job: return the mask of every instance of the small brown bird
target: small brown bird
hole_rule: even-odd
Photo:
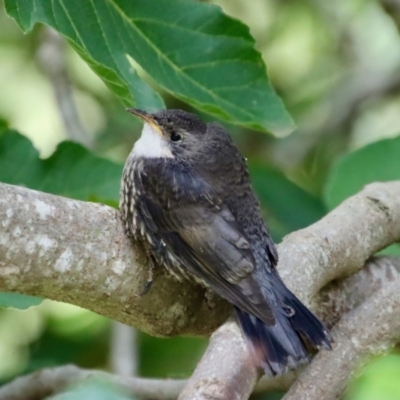
[[[178,279],[192,278],[210,288],[233,304],[240,325],[253,356],[268,375],[283,374],[288,368],[294,368],[310,359],[304,340],[308,341],[313,347],[330,349],[332,340],[327,328],[285,287],[275,268],[278,260],[278,254],[261,215],[259,203],[252,189],[246,163],[227,132],[217,123],[205,123],[193,114],[179,110],[164,110],[152,114],[136,109],[127,109],[145,122],[141,137],[135,144],[126,162],[122,180],[120,210],[127,234],[142,242],[148,253]]]

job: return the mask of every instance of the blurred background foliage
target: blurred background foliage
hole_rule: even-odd
[[[298,127],[294,133],[282,139],[237,126],[226,125],[248,161],[253,180],[272,234],[276,240],[319,219],[330,209],[371,181],[400,179],[400,137],[400,2],[396,0],[341,0],[334,2],[317,0],[211,0],[228,14],[247,23],[268,68],[269,77]],[[119,178],[123,163],[140,132],[141,124],[125,112],[121,103],[70,46],[46,28],[37,25],[28,36],[7,16],[0,0],[0,180],[71,197],[117,206]],[[73,363],[83,367],[109,369],[113,329],[107,319],[76,307],[46,300],[38,306],[23,310],[0,308],[0,381],[5,382],[20,374],[44,367]],[[139,374],[143,376],[180,378],[190,376],[208,341],[197,338],[156,339],[138,332],[134,348]],[[400,400],[400,356],[396,352],[385,358],[375,361],[354,381],[345,397],[350,400]],[[62,117],[56,97],[61,91],[74,104],[73,116],[76,126],[70,127]],[[45,64],[55,48],[62,63],[62,74],[55,77]],[[158,88],[167,107],[191,110],[188,105]],[[61,396],[56,398],[83,398],[97,388],[77,388],[73,397]],[[71,132],[77,132],[88,150],[74,143],[61,143],[74,137]],[[273,399],[281,397],[278,393],[258,395],[256,399]],[[6,299],[0,298],[0,304],[7,306]],[[214,119],[198,111],[205,119]],[[399,253],[393,246],[390,252]],[[125,398],[122,393],[114,398]]]

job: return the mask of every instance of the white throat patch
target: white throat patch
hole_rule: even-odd
[[[141,137],[136,142],[133,148],[132,154],[133,152],[134,157],[153,158],[173,158],[173,154],[172,154],[167,141],[149,124],[145,122],[142,132]]]

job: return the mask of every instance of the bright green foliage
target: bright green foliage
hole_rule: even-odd
[[[120,178],[122,173],[122,165],[97,157],[80,145],[72,142],[62,142],[52,156],[44,160],[40,159],[37,150],[33,147],[31,142],[23,136],[15,132],[7,130],[0,137],[0,182],[26,186],[33,189],[87,201],[98,201],[116,206],[118,203]]]
[[[4,292],[0,292],[0,307],[11,307],[21,309],[26,309],[33,306],[39,305],[43,300],[43,299],[31,296],[23,295],[16,293]]]
[[[140,361],[140,371],[141,375],[151,377],[151,376],[164,377],[171,376],[171,368],[174,372],[174,378],[182,378],[188,375],[193,371],[205,350],[208,342],[205,338],[190,338],[186,337],[170,338],[166,339],[162,338],[155,338],[142,333],[139,337]]]
[[[397,354],[391,354],[391,355],[373,362],[367,367],[362,376],[355,381],[350,387],[344,400],[400,400],[400,382],[399,378],[400,374],[400,356]]]
[[[5,0],[6,9],[25,32],[31,30],[36,23],[43,23],[51,26],[65,36],[82,57],[124,103],[149,110],[159,109],[162,105],[161,98],[140,79],[128,61],[127,54],[131,57],[162,87],[175,96],[190,104],[223,120],[261,130],[268,130],[277,135],[287,135],[293,128],[293,122],[269,83],[261,56],[254,48],[254,41],[245,25],[223,14],[217,6],[186,0],[95,0],[90,1],[68,0],[34,0],[29,2],[22,0]]]
[[[345,155],[337,161],[331,171],[327,181],[325,192],[325,201],[329,208],[333,208],[348,197],[355,194],[363,188],[366,184],[378,181],[400,180],[400,174],[399,162],[400,158],[400,137],[392,139],[387,139],[376,142],[366,146],[352,153]]]

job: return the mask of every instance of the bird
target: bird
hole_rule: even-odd
[[[270,376],[280,375],[310,361],[309,345],[317,349],[331,349],[333,340],[327,328],[284,284],[277,271],[278,253],[261,214],[260,204],[252,188],[246,161],[240,153],[229,133],[217,122],[206,123],[194,114],[179,109],[168,109],[151,113],[131,107],[127,111],[140,118],[144,123],[140,138],[136,141],[126,161],[121,179],[120,212],[126,234],[142,245],[152,262],[166,268],[169,273],[179,280],[191,279],[210,289],[233,305],[240,326],[251,356],[257,366]]]

